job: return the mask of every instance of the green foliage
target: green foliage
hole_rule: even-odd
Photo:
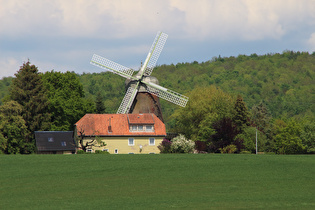
[[[9,87],[12,81],[13,77],[3,77],[0,81],[0,105],[4,103],[6,101],[10,99],[8,99],[9,91]]]
[[[238,127],[240,133],[241,132],[245,129],[245,127],[249,125],[249,121],[248,123],[249,117],[249,113],[247,109],[247,107],[241,95],[238,95],[234,106],[234,110],[235,112],[232,118],[233,121],[236,126]]]
[[[233,99],[229,94],[225,93],[220,89],[213,86],[206,88],[196,88],[187,95],[191,98],[190,99],[186,107],[176,110],[173,116],[176,123],[176,128],[179,133],[183,133],[188,138],[194,140],[206,141],[209,137],[215,133],[212,127],[213,123],[225,117],[232,116],[234,106]]]
[[[97,114],[101,114],[105,113],[105,109],[106,111],[104,103],[103,98],[100,92],[99,92],[96,97],[95,103],[96,111]]]
[[[73,130],[74,124],[88,112],[94,112],[94,103],[84,98],[85,94],[84,95],[83,87],[80,81],[78,76],[72,72],[68,72],[64,73],[51,71],[46,73],[42,75],[43,84],[48,91],[48,99],[50,103],[49,108],[52,115],[52,123],[51,130],[60,130],[62,131]]]
[[[50,115],[48,109],[49,103],[47,97],[47,92],[45,88],[42,83],[41,76],[39,75],[37,67],[35,65],[31,65],[29,61],[23,64],[19,71],[15,74],[16,78],[13,79],[9,89],[10,93],[10,98],[18,103],[22,106],[22,110],[21,114],[26,124],[28,132],[25,137],[24,148],[19,152],[24,153],[31,153],[35,151],[35,142],[33,132],[40,130],[49,130],[51,125],[50,120]]]
[[[243,132],[239,134],[235,137],[235,141],[240,142],[242,142],[242,146],[243,146],[242,150],[248,151],[251,153],[255,153],[256,149],[256,129],[257,128],[248,126],[248,127],[245,128]],[[272,149],[274,146],[273,141],[269,139],[270,140],[268,140],[266,135],[262,132],[258,130],[257,131],[258,136],[257,134],[258,151],[272,151]]]
[[[110,154],[108,151],[96,150],[95,149],[95,154]]]
[[[194,152],[195,144],[192,140],[187,139],[184,135],[180,134],[180,135],[172,139],[172,143],[170,147],[171,153],[192,153]]]
[[[2,153],[11,154],[15,154],[23,152],[25,144],[26,143],[24,139],[28,132],[27,129],[26,124],[24,120],[21,115],[23,107],[15,101],[10,101],[4,103],[0,108],[0,149]]]
[[[222,154],[227,153],[231,154],[236,152],[237,151],[237,147],[233,144],[231,144],[225,147],[221,148],[220,147],[220,151]]]
[[[306,148],[303,144],[301,139],[300,137],[302,130],[299,124],[298,124],[294,121],[292,119],[287,123],[285,123],[281,125],[276,126],[275,131],[274,129],[275,135],[275,151],[279,154],[300,154],[305,152]]]

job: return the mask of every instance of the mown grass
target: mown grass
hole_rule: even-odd
[[[171,154],[169,155],[58,155],[0,156],[0,209],[168,209],[172,208],[183,209],[315,209],[315,156],[298,155],[294,156],[264,155],[225,155],[193,154],[187,155]]]

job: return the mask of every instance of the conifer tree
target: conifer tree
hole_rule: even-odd
[[[246,105],[241,95],[238,95],[234,106],[235,114],[234,112],[233,121],[234,123],[237,127],[240,133],[244,130],[245,127],[249,125],[248,121],[249,119],[249,113],[247,109]]]
[[[96,97],[95,103],[96,111],[97,114],[101,114],[105,113],[105,107],[104,103],[103,98],[100,92],[99,91]]]
[[[38,69],[35,65],[31,65],[29,61],[22,65],[20,69],[15,75],[17,77],[13,79],[11,85],[9,89],[11,99],[17,102],[22,106],[22,110],[21,115],[25,121],[27,127],[28,133],[25,137],[24,148],[21,149],[21,153],[31,153],[35,151],[35,146],[34,131],[43,130],[48,130],[50,127],[50,115],[48,112],[48,101],[45,90],[44,86],[43,86],[40,74],[38,73]]]

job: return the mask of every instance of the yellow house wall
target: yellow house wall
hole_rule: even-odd
[[[130,153],[139,154],[160,153],[160,150],[156,147],[163,141],[163,137],[113,137],[107,138],[109,137],[105,138],[101,138],[102,141],[106,143],[106,146],[99,147],[97,146],[93,146],[90,148],[94,150],[92,151],[99,150],[108,149],[108,153],[115,154],[115,149],[118,149],[118,154],[128,154]],[[128,143],[128,139],[130,138],[134,138],[134,145],[129,147]],[[154,138],[155,140],[155,145],[149,145],[149,138]],[[84,143],[90,140],[89,138],[84,139]],[[142,146],[142,150],[140,149],[140,145]]]

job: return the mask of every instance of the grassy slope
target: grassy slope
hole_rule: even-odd
[[[6,156],[2,155],[0,163],[0,209],[24,208],[35,209],[84,209],[88,208],[92,209],[149,209],[182,208],[193,209],[239,209],[243,208],[284,209],[310,209],[315,208],[315,177],[315,156],[229,155],[67,155],[42,155],[20,156]]]

